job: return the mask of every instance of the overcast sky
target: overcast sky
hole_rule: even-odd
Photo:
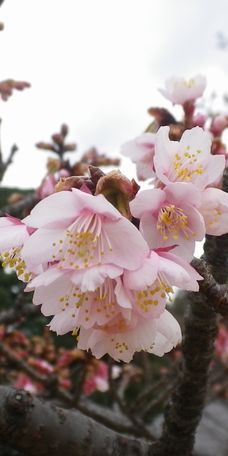
[[[32,85],[31,89],[16,94],[6,103],[0,102],[0,116],[3,120],[2,133],[3,148],[6,155],[11,144],[16,142],[20,149],[3,182],[4,185],[37,186],[45,170],[46,155],[34,147],[35,141],[46,140],[65,122],[70,125],[70,140],[77,142],[79,150],[83,151],[94,144],[100,151],[115,154],[122,143],[136,136],[144,129],[151,120],[145,110],[152,105],[171,107],[156,90],[163,85],[166,78],[174,74],[187,77],[200,73],[206,74],[208,81],[208,93],[215,88],[222,94],[228,86],[228,50],[218,49],[216,36],[219,31],[226,33],[227,28],[228,6],[227,0],[123,0],[6,0],[0,10],[0,19],[5,25],[5,30],[0,35],[1,73],[0,80],[10,78],[29,81]]]

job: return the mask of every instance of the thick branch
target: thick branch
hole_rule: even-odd
[[[210,296],[211,303],[209,307],[206,295],[201,293],[186,293],[187,300],[190,302],[191,308],[189,316],[185,322],[185,334],[183,344],[183,363],[179,372],[177,386],[171,398],[165,413],[165,419],[161,438],[156,447],[156,456],[190,456],[193,450],[195,433],[200,420],[206,396],[209,366],[213,355],[213,346],[217,330],[216,312],[212,309],[216,308],[217,287],[211,289],[214,290],[214,296]],[[220,284],[224,283],[227,279],[228,261],[228,235],[218,237],[208,236],[205,243],[204,256],[209,268],[212,272],[214,279]],[[226,168],[223,181],[223,190],[228,192],[228,169]]]
[[[192,261],[192,265],[204,278],[204,280],[199,282],[200,290],[208,299],[207,303],[209,307],[215,311],[223,316],[228,316],[228,285],[224,284],[218,284],[213,277],[210,271],[210,269],[204,261],[196,258]]]
[[[109,429],[76,411],[62,409],[32,396],[28,392],[0,386],[0,430],[1,440],[19,450],[25,451],[32,456],[49,456],[54,450],[55,456],[62,456],[62,454],[67,454],[67,456],[99,456],[104,453],[107,456],[116,456],[124,452],[125,456],[147,456],[149,447],[147,443],[130,437],[119,434]]]
[[[179,372],[178,382],[165,413],[165,420],[162,437],[158,445],[158,451],[156,454],[160,456],[188,456],[192,454],[192,450],[194,443],[194,437],[197,426],[200,420],[205,400],[207,385],[207,379],[209,366],[213,355],[213,344],[216,333],[216,314],[205,303],[205,297],[199,293],[190,293],[185,295],[191,306],[191,311],[185,322],[185,336],[183,342],[183,362]]]

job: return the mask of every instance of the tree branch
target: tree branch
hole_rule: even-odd
[[[195,258],[194,259],[191,264],[199,273],[201,275],[204,277],[204,281],[199,281],[200,290],[208,299],[207,303],[209,307],[215,311],[223,316],[228,316],[228,285],[224,284],[218,284],[213,277],[207,264],[202,260]]]
[[[149,444],[141,440],[122,435],[109,429],[76,411],[64,409],[34,397],[26,391],[0,386],[0,434],[3,442],[19,450],[25,451],[32,456],[48,456],[54,451],[55,456],[62,456],[62,454],[67,454],[67,456],[99,456],[104,453],[107,456],[116,456],[124,452],[125,456],[145,456],[148,454]]]
[[[220,284],[224,283],[227,278],[228,263],[227,259],[228,255],[228,235],[218,237],[207,236],[203,258],[207,263],[209,270],[213,273],[212,286],[207,289],[210,291],[210,306],[208,303],[208,299],[206,295],[202,293],[186,293],[185,296],[190,305],[190,311],[189,315],[185,321],[185,333],[183,343],[183,362],[179,372],[176,388],[171,396],[170,400],[165,412],[165,419],[161,438],[156,447],[155,456],[191,456],[194,444],[195,433],[201,417],[206,395],[209,369],[213,354],[213,346],[217,331],[217,320],[215,311],[213,309],[217,308],[217,299],[218,289],[215,285],[214,279]],[[223,190],[228,192],[228,168],[225,169],[223,183]]]

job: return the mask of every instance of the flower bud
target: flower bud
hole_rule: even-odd
[[[67,135],[69,131],[69,129],[68,125],[64,124],[62,124],[60,131],[62,136],[65,138]]]
[[[113,206],[117,208],[122,215],[129,219],[133,218],[132,217],[129,206],[129,202],[134,198],[140,187],[138,185],[132,178],[132,182],[124,176],[118,169],[118,171],[114,170],[103,176],[98,180],[95,194],[103,194],[106,198]]]
[[[223,131],[228,125],[228,120],[226,116],[222,115],[218,115],[212,120],[212,124],[211,125],[210,130],[214,136],[221,136],[221,135]]]

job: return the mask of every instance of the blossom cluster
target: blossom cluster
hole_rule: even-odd
[[[42,314],[52,317],[49,327],[58,334],[72,333],[77,340],[78,348],[91,351],[98,359],[107,353],[116,360],[130,361],[134,353],[143,350],[160,356],[169,351],[181,341],[180,325],[166,308],[167,301],[171,298],[174,287],[195,291],[199,289],[198,281],[203,279],[190,265],[196,242],[202,240],[206,234],[220,235],[228,232],[228,195],[218,188],[225,165],[225,156],[211,154],[211,135],[199,127],[185,130],[179,141],[169,139],[169,126],[163,126],[155,133],[146,132],[139,138],[126,144],[121,150],[138,164],[138,174],[144,178],[153,177],[154,186],[138,192],[135,188],[128,203],[121,193],[126,181],[116,174],[115,196],[110,197],[112,190],[108,188],[107,179],[104,185],[98,183],[94,193],[85,184],[78,188],[70,188],[56,192],[41,200],[22,221],[9,216],[0,218],[0,250],[4,266],[14,267],[20,279],[28,283],[25,291],[34,291],[33,299],[34,305],[41,305]],[[195,95],[191,83],[191,98]],[[128,210],[123,210],[123,204],[128,204]],[[115,179],[112,174],[112,186]],[[196,98],[200,91],[196,90]]]

